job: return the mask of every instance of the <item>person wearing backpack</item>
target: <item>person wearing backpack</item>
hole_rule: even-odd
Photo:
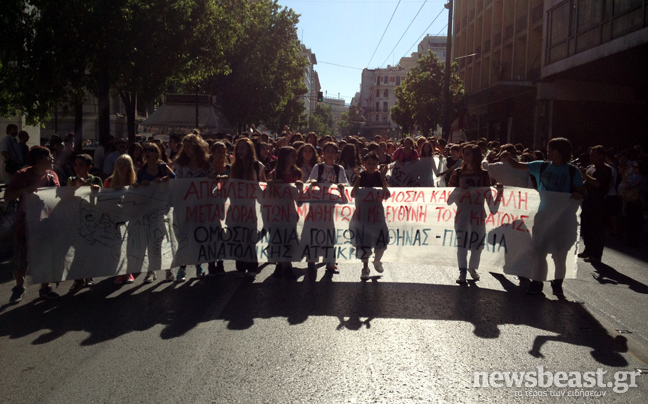
[[[583,200],[588,195],[581,173],[578,168],[570,164],[572,149],[570,141],[565,138],[555,138],[550,140],[547,146],[547,157],[549,161],[536,161],[525,163],[519,162],[512,158],[508,152],[502,153],[500,157],[502,161],[508,162],[514,168],[528,171],[536,180],[539,191],[549,191],[570,193],[572,199]],[[552,244],[545,246],[539,257],[541,261],[546,259],[546,255],[551,254],[555,265],[555,279],[551,281],[552,290],[554,295],[561,300],[565,299],[562,286],[566,270],[567,248],[567,241],[571,241],[572,230],[576,239],[577,222],[575,226],[565,226],[570,230],[569,234],[565,234],[546,244]],[[542,279],[546,277],[546,267],[541,267],[536,279],[532,280],[527,290],[527,294],[538,294],[542,292],[543,286]],[[541,201],[534,225],[534,231],[550,221],[542,221],[543,215],[552,215],[550,207],[546,207]]]
[[[330,142],[324,145],[322,149],[324,162],[316,165],[313,169],[308,179],[311,184],[328,185],[337,184],[340,193],[344,194],[344,187],[349,184],[344,168],[335,162],[339,153],[339,149],[336,143]],[[326,267],[327,271],[337,275],[339,271],[333,257],[333,262],[327,262]],[[309,261],[308,265],[309,269],[314,269],[314,263]]]

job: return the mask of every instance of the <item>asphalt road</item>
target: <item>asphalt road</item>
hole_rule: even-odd
[[[320,267],[315,274],[300,266],[298,281],[271,278],[272,267],[265,267],[253,282],[236,276],[232,264],[226,263],[227,276],[186,282],[143,284],[141,275],[133,285],[115,286],[110,279],[99,279],[96,285],[71,295],[66,293],[72,282],[61,283],[57,290],[63,297],[53,302],[37,299],[37,286],[31,286],[21,304],[0,306],[0,401],[10,403],[142,402],[147,403],[368,403],[582,402],[644,403],[648,392],[648,374],[636,376],[636,386],[623,389],[622,372],[648,368],[645,313],[648,301],[646,257],[607,249],[601,268],[579,262],[579,279],[565,282],[565,294],[577,302],[558,302],[552,295],[532,297],[523,293],[516,280],[483,273],[480,281],[463,288],[455,284],[456,268],[386,262],[384,275],[361,283],[359,265],[341,265],[341,274],[330,277]],[[483,372],[496,383],[502,372],[546,372],[581,372],[570,377],[599,371],[603,387],[547,387],[548,379],[542,380],[544,387],[484,387],[481,378],[475,386],[475,372]],[[0,293],[7,302],[12,285],[7,264],[2,265]]]

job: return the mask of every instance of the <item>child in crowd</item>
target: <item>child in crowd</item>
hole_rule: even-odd
[[[293,147],[289,146],[283,146],[279,150],[276,169],[272,171],[270,175],[272,183],[281,184],[296,184],[299,191],[303,190],[302,172],[296,164],[297,160],[297,153]],[[296,277],[292,269],[292,262],[284,260],[277,263],[275,271],[273,274],[274,278],[283,276],[294,280]],[[299,198],[297,194],[292,200],[286,202],[290,204],[291,212],[289,216],[294,220],[294,227],[298,219],[294,201]]]
[[[207,177],[222,180],[227,179],[230,174],[231,166],[229,163],[227,147],[224,142],[214,142],[211,147],[211,164]],[[222,259],[217,261],[208,263],[208,272],[209,276],[224,275],[224,264]]]
[[[10,300],[11,305],[21,301],[26,291],[24,284],[28,268],[27,253],[27,229],[25,199],[26,195],[36,192],[39,187],[60,187],[59,178],[53,170],[54,158],[47,147],[39,146],[33,146],[28,152],[26,160],[28,167],[18,171],[9,183],[4,195],[5,201],[18,201],[18,209],[15,220],[15,234],[16,248],[14,260],[14,278],[17,284],[12,289]],[[39,296],[44,299],[55,299],[60,296],[52,290],[48,283],[42,283],[39,292]]]
[[[137,180],[134,186],[141,185],[145,186],[149,185],[151,181],[158,182],[166,181],[170,178],[177,178],[172,169],[162,160],[162,153],[160,147],[154,142],[144,144],[144,164],[139,170],[137,174]],[[148,271],[145,280],[146,284],[152,282],[156,279],[155,271]],[[171,271],[167,269],[166,278],[167,281],[173,281],[173,275]],[[132,275],[129,274],[126,281],[128,284]]]
[[[182,147],[176,160],[175,165],[175,173],[177,178],[198,178],[207,177],[208,172],[210,167],[208,147],[207,143],[200,135],[194,134],[187,134],[182,141]],[[176,282],[184,282],[186,279],[186,264],[179,267],[176,276]],[[200,264],[199,264],[195,266],[197,279],[201,277],[205,274]],[[152,282],[156,278],[154,272],[149,272],[145,281]]]
[[[356,145],[352,143],[347,143],[342,149],[340,155],[339,164],[344,168],[347,179],[348,179],[349,183],[354,183],[357,170],[360,166],[360,161],[356,149]]]
[[[382,215],[375,212],[375,208],[383,209],[382,201],[372,202],[361,202],[361,198],[356,198],[356,212],[374,212],[375,216],[383,218],[378,227],[368,223],[366,227],[371,230],[364,233],[364,241],[363,245],[357,245],[357,255],[363,263],[361,275],[361,279],[365,280],[369,279],[370,271],[368,264],[368,260],[372,247],[374,250],[374,259],[373,264],[376,271],[382,273],[384,269],[381,260],[389,241],[388,230],[384,218],[384,210]],[[379,156],[373,152],[369,152],[363,160],[364,171],[358,171],[354,183],[352,194],[354,198],[359,188],[378,188],[382,187],[382,199],[386,200],[390,195],[385,175],[387,167],[384,165],[382,170],[378,171],[379,163]],[[362,222],[362,217],[358,225],[365,227]],[[357,205],[364,205],[361,207]]]
[[[303,174],[302,181],[307,181],[313,169],[313,167],[319,163],[319,155],[316,150],[315,146],[309,143],[306,143],[298,149],[297,154],[297,165],[301,170]]]
[[[343,167],[334,163],[339,153],[339,149],[336,143],[330,142],[323,146],[322,150],[324,162],[316,165],[313,169],[308,179],[311,184],[328,185],[337,184],[340,194],[344,196],[344,187],[349,184]],[[335,261],[335,257],[327,258],[326,270],[334,274],[340,274]],[[309,269],[314,269],[314,263],[309,261],[308,265]]]
[[[265,169],[264,165],[257,160],[257,158],[254,145],[250,139],[243,137],[238,140],[235,145],[233,162],[231,168],[230,178],[244,180],[259,182],[266,182]],[[246,270],[248,278],[255,278],[258,268],[258,261],[246,261],[236,260],[236,269],[241,275],[246,275]],[[253,209],[255,201],[247,199],[242,199],[232,202],[232,205],[237,204],[241,205],[248,204],[248,209]],[[247,223],[248,226],[252,225],[256,226],[256,216],[253,223]],[[229,222],[228,228],[232,225],[239,225],[234,222]],[[226,217],[230,218],[229,211]]]
[[[468,190],[472,187],[490,187],[490,178],[487,171],[483,170],[481,166],[482,154],[478,145],[468,144],[463,147],[463,160],[461,168],[458,168],[453,171],[448,187],[459,187],[464,190]],[[468,271],[474,281],[478,281],[480,277],[476,271],[478,267],[483,245],[474,248],[469,249],[459,246],[457,253],[459,272],[459,278],[455,281],[459,284],[465,284]],[[457,234],[465,232],[475,231],[479,234],[484,233],[484,224],[475,224],[466,220],[464,223],[457,221],[455,224],[455,230]],[[471,251],[470,262],[467,260],[468,251]]]
[[[414,141],[410,136],[402,140],[402,146],[395,151],[393,155],[393,161],[402,163],[409,162],[417,161],[419,157],[418,152],[414,148]]]
[[[102,187],[102,182],[100,177],[93,176],[89,173],[92,168],[93,160],[91,156],[87,154],[80,154],[75,157],[73,167],[76,175],[68,177],[67,185],[76,187],[85,186],[90,186],[93,190],[97,190]],[[69,291],[70,292],[74,292],[86,286],[92,286],[94,283],[92,278],[87,278],[83,279],[76,279],[73,283]]]

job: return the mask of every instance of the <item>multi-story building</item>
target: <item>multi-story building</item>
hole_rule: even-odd
[[[428,34],[423,39],[418,45],[416,53],[412,53],[410,57],[402,57],[398,64],[409,69],[416,66],[416,62],[430,51],[434,52],[441,61],[445,62],[447,45],[447,36],[432,36]]]
[[[617,134],[624,135],[628,144],[643,140],[648,122],[648,0],[454,0],[454,34],[453,59],[459,63],[459,75],[464,81],[468,103],[467,129],[469,138],[485,137],[506,142],[521,142],[541,149],[551,137],[564,136],[581,145],[600,144],[610,145],[618,144]]]
[[[392,121],[390,114],[390,108],[397,104],[395,90],[406,77],[408,69],[401,66],[388,66],[387,68],[379,69],[364,69],[362,73],[362,78],[360,96],[358,105],[362,108],[366,122],[361,131],[361,135],[368,138],[373,138],[376,134],[383,135],[393,136],[396,132],[398,125]]]
[[[373,138],[376,134],[393,137],[399,132],[399,126],[391,119],[390,109],[397,104],[396,89],[405,79],[409,70],[416,65],[417,61],[431,50],[439,56],[445,58],[446,44],[446,37],[436,37],[427,35],[418,46],[417,52],[412,53],[410,57],[401,58],[398,65],[379,69],[364,69],[362,73],[360,92],[352,99],[352,105],[356,105],[362,108],[366,122],[360,134],[368,138]]]
[[[303,102],[304,100],[305,112],[310,116],[315,109],[317,102],[317,94],[320,90],[319,80],[314,67],[317,63],[316,55],[309,49],[305,45],[301,44],[300,47],[300,56],[307,58],[308,63],[306,67],[304,67],[304,82],[308,91],[302,97]]]
[[[338,123],[341,117],[342,112],[347,111],[349,107],[346,107],[345,100],[337,98],[323,98],[324,103],[331,106],[331,111],[333,116],[333,120],[335,125],[335,129],[338,136],[340,135],[340,131],[337,127],[337,123]]]

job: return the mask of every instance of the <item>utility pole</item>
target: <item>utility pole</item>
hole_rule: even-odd
[[[445,6],[448,10],[448,21],[447,38],[446,53],[444,85],[444,97],[443,120],[443,136],[446,140],[450,141],[450,85],[451,69],[452,33],[453,4],[453,0],[450,0]]]

